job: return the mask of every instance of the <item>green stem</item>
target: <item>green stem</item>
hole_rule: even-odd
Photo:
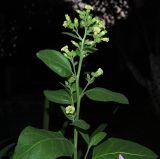
[[[81,96],[81,99],[84,94],[86,90],[91,83],[91,82],[94,78],[93,76],[90,80],[90,81],[88,81],[82,92],[80,96]]]
[[[89,143],[85,156],[84,155],[84,159],[86,159],[87,158],[89,151],[91,147]]]
[[[81,99],[79,89],[79,81],[81,69],[83,58],[83,56],[80,56],[79,64],[78,69],[76,81],[76,86],[77,100],[76,119],[74,120],[78,120],[79,118],[80,109],[80,105]],[[78,157],[77,151],[78,145],[78,131],[75,127],[74,129],[74,159],[77,159]]]
[[[77,74],[76,79],[76,86],[77,100],[76,115],[75,121],[76,120],[78,120],[79,119],[80,109],[81,98],[79,90],[79,82],[81,71],[83,59],[83,54],[84,44],[87,34],[87,28],[85,27],[84,37],[83,37],[81,46],[80,51],[81,52],[79,62]],[[78,152],[77,154],[78,148],[78,131],[75,127],[74,129],[74,159],[78,159]]]

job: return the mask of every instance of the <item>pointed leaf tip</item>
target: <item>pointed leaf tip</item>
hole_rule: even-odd
[[[91,89],[85,92],[86,95],[89,99],[97,101],[106,102],[115,102],[123,104],[127,104],[129,103],[127,98],[122,94],[114,92],[104,88],[98,87]]]

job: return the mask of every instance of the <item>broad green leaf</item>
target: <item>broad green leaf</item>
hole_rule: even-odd
[[[115,138],[111,138],[99,145],[94,148],[93,153],[92,159],[114,159],[118,158],[119,155],[123,156],[124,159],[157,159],[158,156],[152,151],[149,149],[143,146],[133,142],[121,139]]]
[[[63,77],[67,77],[71,75],[72,73],[72,69],[70,64],[67,58],[61,53],[55,50],[51,50],[47,49],[49,50],[45,49],[47,50],[42,50],[40,51],[36,54],[38,58],[44,62],[49,68],[60,76]]]
[[[79,37],[72,33],[68,32],[62,32],[62,34],[64,34],[77,39],[79,40]]]
[[[19,137],[17,147],[16,145],[15,151],[13,157],[13,159],[55,159],[62,156],[72,156],[73,152],[73,147],[72,143],[63,136],[62,133],[58,132],[54,132],[38,129],[31,127],[26,127],[22,132]]]
[[[68,93],[68,92],[63,89],[59,89],[61,90],[45,90],[44,93],[45,96],[49,101],[54,102],[60,104],[70,104],[71,103],[71,99]]]
[[[113,92],[104,88],[98,87],[91,89],[85,92],[86,95],[89,99],[97,101],[108,102],[112,101],[113,102],[117,102],[123,104],[128,104],[128,100],[124,95],[119,93]]]
[[[71,98],[68,92],[64,89],[59,89],[61,90],[45,90],[44,93],[45,96],[49,101],[54,102],[60,104],[71,104]],[[77,101],[77,97],[76,93],[77,92],[73,93],[73,100],[75,104]],[[80,91],[81,93],[81,89],[80,87]]]
[[[91,138],[90,145],[93,145],[94,146],[101,142],[106,136],[107,134],[104,132],[99,132],[97,133]]]
[[[76,120],[71,124],[79,128],[84,130],[88,130],[90,126],[86,121],[82,120]]]
[[[99,132],[100,132],[104,131],[107,126],[107,124],[105,123],[102,124],[101,123],[91,135],[91,137],[98,133]]]
[[[86,143],[89,144],[90,139],[88,134],[86,133],[88,132],[79,131],[80,134]]]

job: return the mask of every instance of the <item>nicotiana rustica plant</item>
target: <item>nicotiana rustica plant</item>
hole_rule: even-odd
[[[104,124],[100,125],[93,133],[89,132],[90,125],[80,117],[81,100],[85,96],[94,101],[107,102],[111,101],[123,104],[128,104],[128,100],[124,95],[99,87],[89,88],[93,82],[103,74],[103,70],[99,68],[95,71],[86,74],[85,78],[86,84],[82,87],[80,84],[83,78],[82,73],[83,73],[82,68],[84,58],[87,58],[91,53],[96,52],[96,45],[101,42],[108,42],[109,38],[106,36],[107,32],[105,28],[105,24],[103,20],[99,19],[98,17],[94,17],[92,13],[93,9],[90,5],[85,5],[84,10],[76,10],[78,17],[73,19],[67,14],[65,16],[65,20],[63,26],[71,32],[65,32],[63,33],[72,37],[70,48],[68,45],[62,47],[61,52],[54,50],[42,50],[37,53],[37,57],[42,61],[55,73],[64,78],[63,88],[59,90],[45,90],[44,93],[45,97],[50,101],[59,104],[63,114],[64,114],[69,122],[70,127],[73,132],[72,140],[65,137],[62,131],[54,132],[42,129],[38,129],[30,126],[25,128],[20,135],[13,155],[13,159],[54,159],[60,157],[69,157],[75,159],[85,158],[100,159],[156,159],[157,155],[149,149],[134,142],[116,138],[109,138],[105,131],[106,125]],[[83,140],[86,145],[86,148],[80,144],[79,140]],[[81,149],[82,153],[78,153]]]

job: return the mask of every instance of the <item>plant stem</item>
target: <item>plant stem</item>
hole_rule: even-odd
[[[80,51],[81,52],[79,60],[78,69],[76,79],[76,86],[77,100],[76,115],[75,121],[76,120],[78,120],[79,119],[80,109],[81,98],[79,90],[79,82],[82,65],[83,59],[83,54],[84,44],[87,34],[87,28],[85,27],[84,37],[83,37],[81,46]],[[75,127],[74,129],[74,159],[78,159],[78,152],[77,154],[78,148],[78,131]]]
[[[81,98],[83,96],[86,90],[91,83],[92,82],[89,82],[93,80],[95,78],[93,77],[90,79],[91,80],[87,82],[86,86],[84,88],[81,93]]]
[[[89,151],[91,147],[89,143],[85,156],[84,155],[84,159],[86,159],[87,158]]]
[[[80,105],[81,99],[79,89],[79,81],[81,69],[83,58],[83,56],[80,56],[79,64],[78,69],[76,81],[76,86],[77,100],[76,119],[74,120],[78,120],[79,118],[80,109]],[[78,157],[77,151],[78,143],[78,131],[75,127],[74,129],[74,159],[77,159]]]

